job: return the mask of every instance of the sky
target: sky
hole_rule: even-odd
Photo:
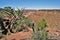
[[[5,6],[10,6],[14,8],[23,8],[30,9],[28,8],[33,9],[60,9],[60,0],[0,0],[0,8],[7,7]]]

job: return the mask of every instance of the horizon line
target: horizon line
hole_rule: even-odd
[[[35,10],[56,10],[54,9],[59,10],[60,10],[60,8],[20,8],[18,9],[23,9],[30,10],[28,9]],[[17,8],[16,7],[16,9],[17,9]]]

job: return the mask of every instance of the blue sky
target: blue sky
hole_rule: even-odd
[[[10,6],[14,8],[30,8],[41,9],[39,8],[43,9],[47,8],[48,10],[48,8],[57,9],[55,8],[60,9],[60,0],[0,0],[0,7]]]

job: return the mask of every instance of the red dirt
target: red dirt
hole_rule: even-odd
[[[31,28],[24,24],[24,28],[28,31],[26,32],[20,32],[9,35],[8,34],[5,38],[7,39],[5,40],[30,40],[32,36],[32,32],[33,32]]]
[[[6,40],[14,40],[12,39],[19,40],[29,40],[32,36],[33,35],[29,32],[20,32],[10,35],[6,36]]]

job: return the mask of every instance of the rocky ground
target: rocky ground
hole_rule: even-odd
[[[48,26],[47,31],[48,29],[49,39],[53,40],[52,39],[56,40],[60,40],[60,10],[40,10],[38,11],[28,11],[27,13],[27,11],[24,13],[28,14],[26,13],[30,14],[28,17],[29,19],[33,21],[37,24],[40,20],[45,19],[47,23]]]

